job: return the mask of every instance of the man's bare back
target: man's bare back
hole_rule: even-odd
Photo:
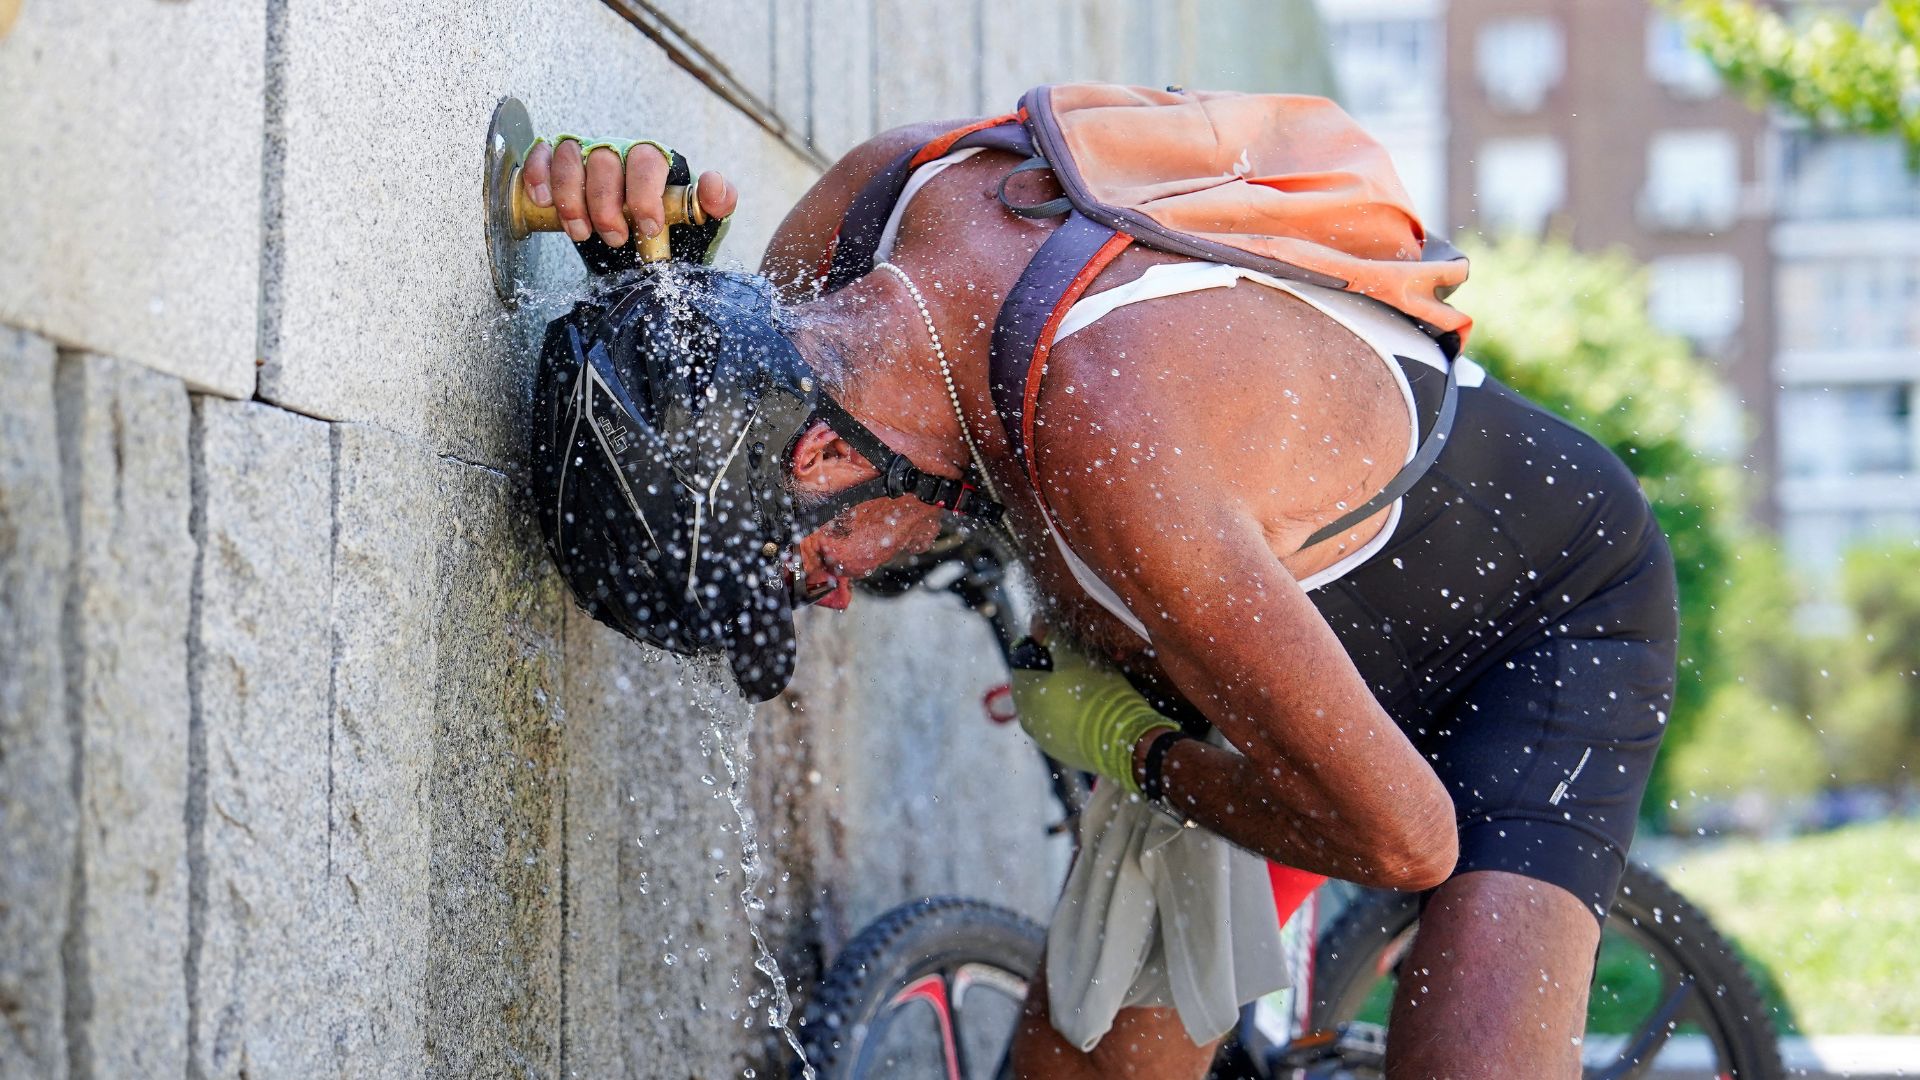
[[[1237,287],[1185,296],[1179,303],[1119,310],[1051,351],[1043,406],[1049,433],[1038,448],[1043,473],[1051,477],[1133,463],[1134,451],[1157,444],[1198,455],[1235,490],[1271,538],[1274,556],[1298,579],[1319,571],[1380,531],[1384,511],[1340,538],[1300,551],[1298,541],[1383,487],[1409,452],[1407,408],[1394,381],[1366,345],[1321,312],[1281,292]],[[948,168],[922,189],[902,217],[892,259],[937,294],[956,375],[972,399],[974,432],[1008,475],[1017,475],[986,391],[986,349],[1000,304],[1055,223],[1007,215],[998,200],[998,185],[1015,158],[987,152]],[[763,268],[796,299],[807,296],[825,246],[867,168],[949,126],[935,123],[891,131],[849,155],[803,199],[774,238]],[[1118,287],[1154,266],[1182,261],[1175,256],[1136,247],[1119,256],[1100,276],[1101,288]],[[1037,189],[1020,193],[1029,201],[1058,195],[1040,175],[1022,179]],[[1085,613],[1090,623],[1105,616],[1097,608]]]
[[[1038,411],[1036,453],[1047,501],[1068,544],[1154,628],[1152,656],[1140,656],[1142,642],[1086,597],[1051,543],[1036,499],[1006,496],[1024,551],[1051,609],[1085,638],[1165,678],[1204,710],[1244,757],[1195,743],[1169,763],[1202,786],[1274,792],[1228,815],[1197,791],[1189,809],[1202,824],[1290,865],[1374,884],[1425,888],[1453,867],[1451,804],[1438,781],[1375,701],[1296,582],[1378,534],[1385,512],[1311,551],[1298,550],[1307,537],[1382,487],[1407,458],[1410,426],[1404,401],[1379,360],[1347,331],[1297,300],[1260,287],[1205,292],[1117,311],[1052,352]],[[891,260],[922,282],[974,435],[1003,494],[1028,487],[994,412],[988,381],[988,346],[1000,304],[1053,226],[1006,215],[996,198],[1000,180],[1015,160],[986,152],[939,173],[906,208]],[[848,201],[873,168],[942,124],[890,133],[854,152],[817,184],[775,235],[764,267],[804,295]],[[855,379],[852,408],[887,415],[950,404],[926,400],[930,379]],[[890,275],[868,275],[825,301],[865,328],[881,308],[903,306]],[[885,364],[909,364],[928,349],[919,325],[888,326]],[[1123,254],[1101,277],[1117,285],[1172,257],[1145,251]],[[1228,584],[1224,595],[1191,587],[1208,578]],[[1296,812],[1278,815],[1264,808],[1283,802]]]

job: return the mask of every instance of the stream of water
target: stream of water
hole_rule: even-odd
[[[710,704],[710,731],[727,773],[726,797],[739,823],[743,882],[739,894],[756,953],[754,966],[769,979],[773,996],[767,1012],[769,1026],[778,1028],[799,1061],[805,1080],[816,1080],[816,1076],[791,1025],[792,999],[782,972],[759,927],[757,914],[765,910],[765,902],[757,891],[765,872],[753,813],[747,802],[746,775],[753,758],[750,746],[752,715],[750,710],[742,723],[731,725],[724,721],[720,710]]]

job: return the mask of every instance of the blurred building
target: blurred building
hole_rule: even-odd
[[[1756,517],[1779,528],[1792,561],[1818,577],[1834,572],[1846,547],[1870,536],[1920,533],[1920,430],[1913,403],[1920,374],[1920,189],[1895,140],[1816,136],[1730,96],[1675,23],[1644,0],[1322,0],[1342,100],[1390,149],[1428,223],[1470,235],[1554,232],[1582,248],[1624,247],[1649,266],[1652,321],[1687,338],[1719,366],[1746,413]]]
[[[1767,119],[1722,90],[1709,64],[1688,46],[1678,26],[1644,0],[1452,0],[1445,17],[1448,40],[1449,171],[1452,219],[1461,229],[1489,235],[1511,230],[1556,232],[1585,249],[1626,248],[1649,267],[1649,316],[1658,325],[1685,337],[1718,365],[1749,417],[1748,464],[1757,475],[1755,514],[1773,521],[1774,411],[1772,290]],[[1702,431],[1707,445],[1736,433]]]
[[[1447,197],[1449,124],[1446,106],[1445,0],[1322,0],[1321,7],[1342,105],[1388,149],[1425,225],[1436,233],[1445,229],[1450,217]]]
[[[1770,218],[1769,203],[1770,145],[1766,119],[1724,93],[1708,64],[1688,48],[1677,27],[1643,0],[1592,3],[1581,0],[1322,0],[1335,64],[1347,106],[1388,145],[1428,223],[1471,236],[1552,232],[1588,249],[1625,248],[1650,267],[1652,320],[1689,340],[1720,367],[1750,419],[1749,466],[1758,474],[1756,514],[1774,520],[1770,478],[1774,473]],[[1703,426],[1702,446],[1735,442],[1738,434]]]
[[[1778,381],[1779,481],[1776,489],[1785,547],[1798,564],[1832,569],[1849,543],[1890,534],[1920,536],[1920,439],[1913,405],[1920,372],[1920,184],[1908,170],[1901,145],[1890,139],[1816,136],[1784,127],[1777,135],[1778,186],[1770,249],[1777,268],[1775,298],[1779,343],[1772,371]]]

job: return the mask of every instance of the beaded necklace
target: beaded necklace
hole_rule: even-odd
[[[949,399],[953,407],[974,466],[989,497],[1004,505],[988,474],[981,454],[970,429],[941,339],[924,296],[904,270],[891,262],[877,263],[877,268],[889,271],[905,286],[916,305],[929,334]]]

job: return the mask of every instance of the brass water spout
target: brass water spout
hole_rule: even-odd
[[[536,232],[561,232],[563,227],[556,207],[542,207],[532,202],[523,183],[519,182],[520,171],[516,166],[511,179],[511,228],[514,239],[521,240]],[[705,225],[709,220],[699,203],[694,185],[669,185],[664,190],[665,225],[670,226],[680,224]],[[663,229],[652,238],[640,237],[639,248],[641,260],[649,262],[663,261],[671,257],[667,229]]]
[[[534,233],[563,231],[557,209],[533,204],[519,178],[525,154],[536,139],[525,105],[513,97],[503,98],[494,111],[487,139],[483,184],[486,242],[489,265],[498,296],[509,307],[517,305],[520,284],[527,271],[523,242]],[[672,185],[664,190],[665,226],[684,224],[702,225],[709,222],[692,185]],[[653,239],[640,239],[640,258],[651,263],[670,259],[669,228],[663,228]]]

